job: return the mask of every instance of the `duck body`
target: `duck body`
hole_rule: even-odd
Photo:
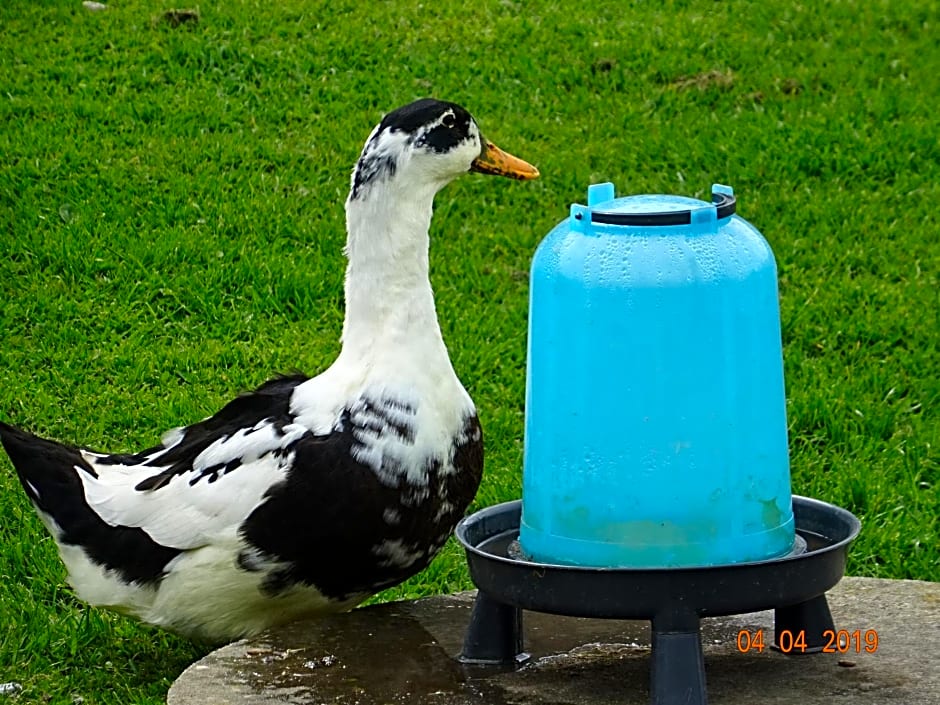
[[[289,404],[312,380],[299,375],[272,380],[251,393],[236,398],[210,419],[171,433],[164,444],[134,455],[106,454],[64,446],[4,426],[0,434],[27,493],[56,542],[79,598],[189,636],[214,641],[257,632],[266,627],[305,615],[349,609],[376,592],[399,583],[425,568],[446,540],[476,492],[483,471],[482,436],[472,404],[451,408],[449,429],[427,425],[421,402],[395,397],[389,387],[365,387],[341,408],[332,428],[319,433],[299,423]]]
[[[204,421],[166,433],[161,444],[135,454],[109,454],[46,440],[0,422],[0,437],[26,492],[56,542],[75,591],[83,600],[192,637],[219,641],[257,633],[267,627],[312,614],[348,610],[372,594],[403,581],[426,567],[448,538],[478,489],[483,469],[483,439],[475,407],[452,368],[438,323],[428,276],[429,229],[434,194],[468,168],[530,179],[538,172],[483,141],[472,118],[458,105],[425,99],[390,113],[371,135],[354,171],[347,209],[346,313],[340,357],[319,376],[280,376],[235,399]]]

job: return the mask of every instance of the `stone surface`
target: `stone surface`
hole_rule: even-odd
[[[473,600],[473,592],[365,608],[319,620],[300,622],[221,648],[188,668],[169,690],[168,705],[268,705],[287,703],[302,705],[473,705],[646,705],[649,701],[649,625],[645,622],[587,620],[525,612],[525,638],[530,659],[514,670],[462,665],[457,660]],[[738,647],[738,632],[763,630],[766,645],[773,641],[773,612],[765,612],[702,620],[702,633],[710,705],[791,705],[940,704],[940,583],[845,578],[827,595],[837,629],[878,632],[877,651],[857,653],[854,640],[847,653],[786,655],[770,649],[741,653]]]

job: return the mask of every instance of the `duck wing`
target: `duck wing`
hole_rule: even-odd
[[[196,548],[221,539],[223,535],[235,529],[264,498],[269,489],[283,480],[292,460],[291,447],[309,430],[295,422],[289,410],[291,395],[297,386],[307,380],[306,376],[296,375],[268,381],[253,392],[239,396],[214,415],[196,424],[167,433],[161,445],[134,455],[102,454],[85,451],[82,455],[94,472],[81,476],[86,500],[98,515],[109,524],[143,528],[153,539],[162,545],[184,550]]]
[[[0,422],[0,437],[27,493],[60,543],[80,546],[95,563],[120,572],[126,580],[148,582],[159,578],[168,562],[182,552],[234,537],[240,525],[264,499],[269,490],[283,480],[293,460],[292,446],[309,431],[293,421],[289,408],[292,391],[309,378],[300,374],[271,380],[252,392],[235,398],[216,414],[196,424],[167,433],[162,444],[135,454],[106,454],[49,441]]]

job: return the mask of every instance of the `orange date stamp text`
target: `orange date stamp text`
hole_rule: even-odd
[[[879,645],[878,631],[873,629],[852,631],[844,630],[825,630],[822,637],[826,643],[821,648],[822,653],[875,653]],[[771,644],[765,641],[763,629],[751,630],[739,630],[737,637],[737,648],[740,653],[761,652]],[[784,629],[777,637],[776,647],[783,653],[805,653],[808,647],[804,630],[793,632]]]

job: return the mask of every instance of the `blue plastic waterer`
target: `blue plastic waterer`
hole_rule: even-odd
[[[647,195],[616,198],[612,183],[590,186],[587,206],[572,204],[570,216],[553,229],[538,247],[531,270],[521,548],[532,559],[548,563],[602,567],[678,567],[709,566],[767,559],[787,554],[794,546],[776,265],[768,243],[754,227],[736,215],[732,189],[714,185],[712,203],[673,195]]]

